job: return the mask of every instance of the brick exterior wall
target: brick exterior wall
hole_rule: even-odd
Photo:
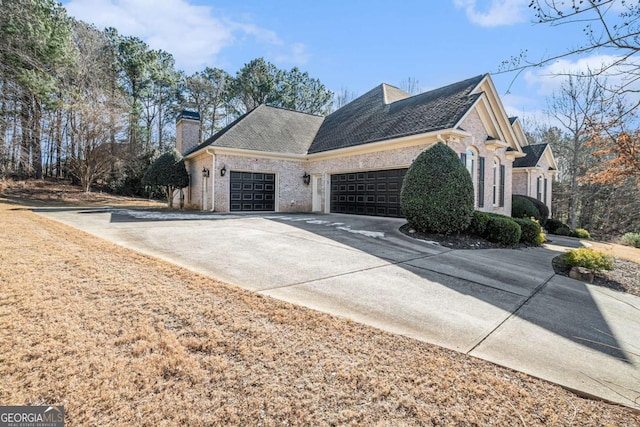
[[[311,212],[311,185],[304,185],[302,176],[309,170],[305,168],[307,162],[303,161],[282,160],[253,157],[222,155],[215,155],[215,182],[214,186],[215,198],[215,211],[229,212],[230,176],[230,171],[254,172],[275,173],[276,185],[276,212]],[[224,165],[227,171],[225,177],[220,177],[220,171]]]
[[[488,135],[483,125],[479,115],[474,108],[467,116],[462,123],[460,127],[470,133],[470,137],[463,138],[461,142],[451,146],[456,152],[460,154],[470,148],[476,152],[477,156],[485,158],[484,188],[484,207],[479,207],[477,183],[479,178],[474,177],[474,183],[476,198],[475,206],[479,211],[491,212],[506,215],[511,215],[512,173],[512,159],[508,159],[505,155],[505,149],[501,148],[494,150],[488,148],[486,144]],[[493,166],[494,158],[498,160],[500,164],[505,166],[505,181],[504,190],[505,194],[503,207],[493,206]]]
[[[322,196],[320,211],[328,212],[328,188],[331,174],[360,171],[409,167],[415,158],[431,144],[437,141],[436,136],[417,141],[412,146],[357,154],[347,156],[321,160],[290,160],[218,154],[215,155],[215,166],[211,167],[213,159],[210,154],[205,154],[189,159],[187,163],[191,181],[185,200],[188,205],[201,207],[203,199],[203,180],[201,172],[203,167],[211,168],[211,175],[207,182],[206,210],[211,210],[211,185],[213,185],[214,203],[215,211],[229,212],[230,171],[276,173],[276,212],[312,212],[312,184],[304,185],[302,178],[305,172],[312,174],[312,181],[319,177],[319,192]],[[459,154],[465,152],[470,146],[480,156],[485,157],[485,176],[484,207],[480,208],[476,199],[476,207],[480,210],[510,215],[511,209],[512,169],[512,160],[505,157],[505,149],[490,150],[486,145],[487,134],[478,115],[474,109],[465,119],[461,127],[473,135],[458,142],[448,144]],[[492,197],[493,174],[492,167],[494,158],[499,159],[501,165],[505,165],[505,190],[504,207],[493,206]],[[227,175],[220,177],[220,169],[226,165]],[[474,180],[477,186],[477,176]]]
[[[176,150],[182,154],[183,154],[199,144],[200,121],[187,118],[180,118],[176,125]]]
[[[551,218],[552,206],[553,188],[552,184],[554,173],[549,171],[550,164],[546,156],[542,156],[538,162],[535,168],[519,169],[514,170],[513,177],[514,183],[513,190],[513,194],[525,195],[530,197],[537,198],[537,181],[538,177],[546,178],[547,182],[547,194],[545,202],[549,209]],[[544,188],[543,190],[543,200],[544,198]]]

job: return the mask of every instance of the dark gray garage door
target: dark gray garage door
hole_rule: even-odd
[[[230,171],[230,211],[275,211],[275,174],[246,172],[238,172]]]
[[[385,170],[339,174],[331,175],[331,212],[353,214],[396,217],[402,217],[400,205],[400,193],[403,179],[407,169]]]

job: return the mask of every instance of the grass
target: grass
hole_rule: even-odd
[[[424,425],[640,425],[640,413],[625,408],[580,398],[558,386],[458,353],[245,291],[101,240],[13,205],[0,202],[0,328],[0,405],[64,404],[68,425]]]

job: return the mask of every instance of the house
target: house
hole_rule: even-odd
[[[509,215],[511,211],[511,196],[514,191],[529,195],[534,189],[533,181],[542,176],[545,190],[536,193],[549,204],[551,199],[551,177],[555,165],[550,148],[529,146],[518,121],[508,118],[490,76],[485,74],[413,96],[393,86],[382,84],[325,117],[263,105],[248,112],[202,143],[198,144],[199,118],[196,113],[184,112],[178,117],[176,147],[184,155],[191,182],[186,192],[186,204],[200,209],[222,212],[330,212],[400,217],[400,190],[405,172],[417,156],[433,143],[443,142],[457,152],[472,176],[475,192],[475,206],[478,210]]]

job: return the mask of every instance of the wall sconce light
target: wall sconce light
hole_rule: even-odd
[[[220,170],[220,174],[221,176],[225,176],[226,172],[226,165],[223,165],[222,169]]]
[[[309,185],[311,177],[306,171],[303,176],[303,181],[305,185]]]
[[[210,175],[210,170],[205,167],[203,167],[202,172],[203,179],[204,178],[208,178]]]

